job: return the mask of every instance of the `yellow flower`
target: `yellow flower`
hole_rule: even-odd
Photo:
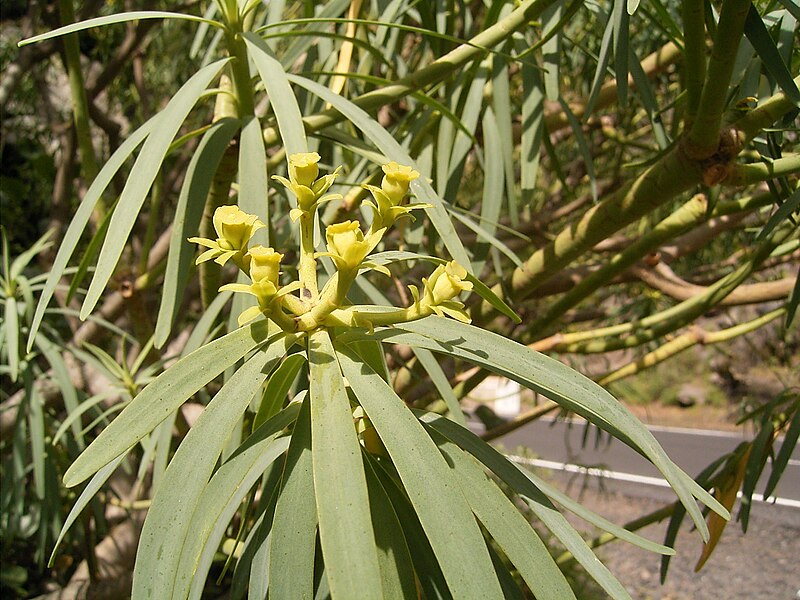
[[[399,205],[403,198],[407,194],[410,182],[418,178],[420,174],[410,166],[401,165],[394,161],[392,161],[382,166],[384,174],[381,184],[381,189],[391,201],[393,205]]]
[[[272,248],[266,248],[260,244],[251,248],[248,252],[250,259],[249,275],[254,282],[270,282],[277,288],[280,268],[280,263],[284,255],[277,252]]]
[[[317,179],[319,172],[318,162],[321,158],[319,154],[315,152],[308,153],[297,153],[290,155],[288,168],[289,174],[289,179],[275,175],[271,177],[278,181],[288,189],[297,197],[298,207],[289,212],[293,222],[303,213],[312,214],[320,203],[341,198],[339,194],[324,195],[334,182],[338,174],[339,167],[332,173]]]
[[[198,257],[196,261],[197,264],[213,259],[221,265],[237,255],[242,256],[247,249],[247,245],[255,232],[266,226],[256,216],[246,213],[234,205],[225,205],[217,209],[213,216],[213,225],[218,236],[216,240],[197,237],[189,238],[190,242],[199,244],[209,249]]]
[[[466,269],[455,261],[452,261],[444,265],[440,265],[432,274],[425,287],[430,291],[433,303],[437,305],[450,300],[458,296],[461,292],[472,290],[473,285],[471,282],[462,280],[468,275]]]
[[[319,154],[315,152],[308,152],[304,153],[297,153],[289,155],[289,178],[292,183],[310,188],[318,176],[319,172],[318,163],[321,158]]]
[[[326,230],[326,236],[328,253],[337,263],[340,268],[350,269],[357,268],[371,250],[370,240],[365,240],[358,221],[345,221],[340,223],[329,225]]]
[[[458,300],[457,296],[463,292],[472,290],[473,284],[469,281],[464,280],[467,276],[467,270],[455,261],[438,266],[427,280],[423,278],[424,289],[421,300],[419,292],[415,286],[410,286],[415,305],[418,304],[423,311],[429,311],[441,316],[446,315],[463,322],[469,322],[470,318],[464,310],[464,304]]]

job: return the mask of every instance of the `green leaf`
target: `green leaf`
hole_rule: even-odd
[[[378,555],[382,578],[382,592],[385,600],[403,600],[417,597],[417,592],[414,570],[410,551],[406,542],[403,526],[404,526],[394,509],[389,495],[379,479],[370,461],[366,459],[365,466],[370,502],[370,508],[378,549]]]
[[[708,535],[706,524],[694,500],[694,496],[722,516],[729,516],[727,511],[709,494],[699,486],[669,459],[651,433],[623,406],[604,389],[576,371],[559,362],[527,348],[502,336],[451,320],[435,317],[429,317],[422,320],[401,325],[381,336],[383,340],[420,346],[466,360],[509,378],[555,401],[610,433],[650,460],[670,483],[704,537]],[[393,332],[403,330],[418,334],[411,336]]]
[[[490,304],[500,312],[510,318],[514,323],[521,323],[521,318],[512,309],[487,286],[472,274],[468,273],[467,278],[473,285],[473,291]],[[429,256],[405,251],[388,251],[375,254],[369,256],[369,261],[381,265],[383,265],[410,260],[423,260],[437,264],[446,264],[448,261],[442,258]]]
[[[263,474],[288,448],[290,439],[286,436],[275,434],[254,444],[231,457],[215,474],[203,491],[189,527],[192,535],[188,536],[182,551],[178,570],[175,574],[176,585],[172,598],[176,600],[188,597],[193,600],[201,597],[208,571],[218,547],[231,519],[240,505],[244,497]],[[131,600],[144,600],[148,596],[142,596]],[[270,490],[266,490],[268,499]]]
[[[514,159],[513,119],[511,105],[511,94],[509,86],[508,69],[500,57],[494,56],[492,62],[492,106],[496,119],[497,134],[500,145],[500,157],[505,179],[505,188],[508,201],[508,213],[512,227],[517,227],[519,223],[519,214],[515,172],[516,165]]]
[[[48,230],[27,249],[18,255],[11,263],[7,276],[9,280],[13,281],[17,279],[28,265],[32,259],[45,249],[51,246],[53,242],[48,241],[54,230]]]
[[[190,78],[173,97],[167,105],[154,119],[153,130],[145,142],[133,166],[109,225],[109,230],[104,242],[95,272],[81,309],[81,318],[84,319],[94,308],[114,271],[149,190],[159,171],[171,143],[186,117],[211,82],[231,59],[222,59],[202,69]]]
[[[273,112],[276,118],[287,156],[295,153],[308,152],[308,147],[301,112],[283,66],[273,55],[264,41],[254,33],[248,32],[243,35],[253,61],[267,92]]]
[[[517,466],[511,463],[494,448],[468,430],[436,414],[414,411],[421,416],[422,421],[475,457],[520,495],[528,499],[528,505],[534,513],[551,531],[574,557],[611,597],[631,599],[629,594],[609,571],[597,558],[579,534],[543,493],[529,480]]]
[[[272,598],[289,598],[299,600],[311,600],[313,596],[313,580],[317,525],[314,483],[312,467],[312,450],[309,399],[305,399],[294,427],[287,457],[281,493],[277,501],[270,540],[269,565],[269,591]]]
[[[455,598],[503,598],[502,593],[494,572],[481,532],[450,468],[425,430],[387,383],[364,364],[357,361],[345,353],[339,353],[339,361],[354,393],[377,431],[395,466],[440,564],[449,588]]]
[[[766,414],[761,423],[758,434],[752,444],[752,450],[747,462],[741,491],[740,508],[737,518],[742,523],[742,531],[746,534],[749,523],[750,512],[752,505],[752,497],[756,486],[765,466],[768,457],[772,452],[772,448],[774,432],[774,425]]]
[[[34,492],[39,500],[45,500],[45,462],[46,458],[45,443],[45,431],[43,405],[44,400],[35,385],[26,386],[28,392],[27,397],[27,412],[29,431],[29,440],[31,452],[31,460],[33,471]]]
[[[289,80],[308,90],[330,104],[349,119],[357,127],[390,159],[404,165],[415,166],[414,162],[404,148],[383,127],[361,108],[323,86],[306,78],[289,74]],[[472,271],[468,255],[461,242],[459,237],[452,224],[442,201],[425,178],[421,177],[411,182],[411,188],[419,200],[433,205],[433,209],[427,209],[426,212],[452,257],[464,266],[468,271]]]
[[[217,376],[267,339],[267,321],[261,321],[239,329],[201,348],[181,359],[147,386],[71,465],[64,476],[64,485],[71,487],[86,479],[103,466],[133,446],[190,397]]]
[[[290,356],[280,365],[270,377],[253,422],[252,428],[253,432],[263,423],[281,410],[288,393],[301,368],[306,362],[304,354],[297,353]]]
[[[419,585],[423,593],[423,598],[432,599],[453,600],[436,557],[415,511],[396,474],[385,461],[377,462],[371,455],[365,454],[366,458],[373,472],[383,487],[402,526],[404,540],[409,550]]]
[[[523,474],[539,489],[549,498],[562,506],[588,523],[602,530],[610,533],[619,539],[625,541],[648,551],[666,555],[675,555],[675,550],[669,547],[649,540],[611,522],[599,515],[591,511],[572,498],[527,469],[522,469]]]
[[[767,238],[770,233],[779,225],[784,221],[790,219],[792,214],[796,212],[800,212],[800,188],[799,188],[782,202],[777,210],[772,214],[767,222],[756,237],[756,241],[761,241]]]
[[[38,347],[51,367],[63,399],[64,405],[67,410],[68,417],[80,410],[77,390],[71,380],[68,368],[56,345],[40,334],[35,337],[37,347]],[[73,422],[71,427],[75,442],[81,450],[86,446],[80,430],[80,422]],[[53,436],[54,444],[57,436]]]
[[[91,28],[143,19],[177,19],[205,23],[219,28],[224,27],[222,23],[188,14],[160,11],[135,11],[126,12],[95,18],[61,27],[52,31],[23,40],[18,43],[20,47]]]
[[[770,476],[763,493],[763,497],[766,499],[772,494],[781,478],[790,459],[792,454],[797,446],[797,442],[800,437],[800,405],[796,408],[789,427],[786,433],[779,451],[772,464]]]
[[[759,14],[756,8],[751,4],[745,21],[744,32],[767,70],[784,92],[796,105],[800,105],[800,91],[794,81],[791,72],[784,62],[776,45]]]
[[[83,490],[68,514],[60,531],[49,560],[48,566],[52,567],[57,552],[64,537],[74,522],[110,477],[125,458],[128,455],[126,451],[98,471],[92,478]]]
[[[263,352],[258,352],[251,358],[229,379],[203,411],[178,448],[165,473],[147,515],[138,547],[134,576],[133,596],[138,597],[170,597],[173,591],[174,579],[184,541],[189,534],[189,525],[203,489],[207,484],[225,444],[244,413],[250,401],[266,379],[270,369],[294,340],[289,338],[275,341]],[[274,422],[276,432],[284,428],[290,421],[285,418]]]
[[[545,129],[544,124],[544,96],[540,72],[535,68],[526,62],[521,66],[522,84],[522,131],[520,143],[520,186],[525,196],[537,188],[536,183],[539,167],[541,144]],[[516,40],[515,45],[518,52],[524,51],[526,45],[524,40]]]
[[[333,347],[327,332],[321,329],[310,336],[309,344],[311,419],[313,469],[320,538],[327,576],[332,596],[336,598],[381,598],[380,572],[370,516],[368,494],[361,456],[361,447],[356,436],[350,404]]]
[[[436,443],[455,471],[463,493],[478,518],[519,572],[538,600],[576,598],[567,581],[546,546],[525,518],[495,483],[488,478],[479,464],[452,442]]]
[[[422,366],[428,373],[433,384],[448,408],[448,414],[451,419],[462,426],[466,426],[466,421],[458,399],[455,395],[451,387],[448,379],[432,352],[423,348],[412,348],[412,350]]]
[[[262,131],[259,119],[255,116],[244,117],[241,135],[239,153],[239,171],[238,180],[239,186],[238,205],[244,212],[257,215],[264,224],[269,223],[269,204],[266,200],[268,184],[266,156]],[[252,238],[251,245],[260,244],[269,247],[269,227],[264,227],[257,231]]]
[[[75,296],[81,288],[88,272],[94,267],[103,242],[107,233],[111,218],[118,202],[118,197],[108,208],[97,226],[84,250],[81,258],[73,276],[63,302],[65,304],[70,304]]]
[[[169,251],[158,315],[155,330],[155,348],[161,348],[168,339],[172,326],[179,309],[184,291],[190,275],[196,246],[188,242],[188,238],[197,234],[200,224],[207,195],[219,164],[231,140],[239,128],[240,122],[232,118],[223,118],[213,124],[203,136],[189,163],[180,192],[173,220]]]
[[[19,337],[20,333],[19,328],[19,318],[16,298],[12,294],[5,299],[4,308],[4,325],[5,341],[8,360],[9,374],[12,382],[16,382],[19,375]]]

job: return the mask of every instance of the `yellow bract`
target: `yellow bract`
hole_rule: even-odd
[[[393,205],[399,204],[407,193],[410,182],[418,178],[420,174],[410,166],[401,165],[394,160],[382,166],[384,174],[381,184],[381,189],[387,196],[391,200]]]
[[[197,237],[189,238],[190,242],[199,244],[209,249],[197,258],[196,264],[211,260],[223,265],[232,258],[236,261],[242,258],[247,249],[247,245],[255,232],[266,226],[256,216],[246,213],[234,205],[228,205],[217,208],[213,216],[213,225],[218,236],[216,240]]]
[[[320,155],[315,152],[309,152],[307,153],[296,153],[289,156],[289,178],[292,183],[310,188],[312,184],[316,179],[319,173],[318,163],[321,159]]]
[[[336,260],[340,268],[354,269],[358,267],[370,251],[370,244],[365,240],[358,221],[345,221],[340,223],[329,225],[326,230],[327,247],[329,252]]]
[[[249,273],[253,282],[257,282],[268,281],[277,287],[281,261],[284,255],[277,252],[272,248],[266,248],[260,244],[251,248],[248,253],[250,258],[250,264]]]

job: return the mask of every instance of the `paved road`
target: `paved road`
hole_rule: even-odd
[[[582,422],[568,423],[551,419],[543,419],[527,425],[501,438],[498,442],[508,452],[514,453],[521,446],[531,449],[539,458],[538,465],[558,470],[577,471],[577,467],[592,467],[610,471],[611,478],[636,483],[653,484],[655,488],[665,483],[655,467],[621,442],[614,440],[608,443],[609,437],[605,433],[599,443],[595,443],[596,427],[590,429],[585,446],[582,442],[585,430]],[[733,449],[746,438],[743,433],[735,433],[662,427],[650,427],[652,432],[675,463],[694,477],[714,459]],[[789,464],[776,490],[780,504],[800,510],[800,447],[796,447]],[[769,462],[755,491],[762,492],[769,476],[770,468]]]

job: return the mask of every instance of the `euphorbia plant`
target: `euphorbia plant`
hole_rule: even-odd
[[[287,252],[249,243],[263,223],[234,205],[218,208],[213,218],[217,239],[192,238],[206,249],[196,261],[233,262],[251,283],[230,283],[220,288],[253,296],[257,302],[238,316],[240,328],[185,356],[142,391],[78,458],[64,477],[70,487],[95,474],[87,490],[96,490],[128,450],[203,386],[232,366],[238,365],[182,441],[156,490],[142,532],[134,577],[133,598],[199,598],[209,569],[219,549],[235,559],[233,594],[280,598],[309,598],[327,589],[333,598],[503,598],[511,564],[538,598],[566,599],[574,594],[542,541],[486,471],[491,471],[524,502],[614,598],[628,595],[554,506],[553,500],[633,543],[666,555],[672,550],[625,531],[583,509],[532,474],[516,467],[457,421],[463,415],[410,410],[391,388],[383,346],[402,344],[464,360],[506,376],[554,399],[625,441],[659,467],[703,532],[705,525],[695,498],[724,515],[726,510],[666,457],[650,433],[599,386],[563,365],[503,337],[470,325],[459,296],[473,290],[499,306],[503,304],[457,262],[400,252],[372,253],[395,221],[429,205],[407,203],[408,182],[418,176],[412,168],[389,162],[381,186],[371,186],[373,221],[365,233],[357,220],[326,225],[327,251],[317,252],[302,221],[312,222],[335,173],[317,179],[316,154],[289,156],[289,179],[280,179],[297,197],[296,220],[300,221],[298,281],[281,281],[281,261]],[[439,263],[420,288],[410,286],[414,302],[406,307],[349,304],[348,292],[361,273],[410,259]],[[330,257],[336,270],[318,287],[317,258]],[[240,526],[234,531],[228,524],[238,511]],[[232,438],[242,442],[225,451]],[[300,371],[302,384],[292,385]],[[509,562],[498,559],[498,547]]]
[[[180,139],[199,138],[177,202],[154,345],[160,348],[169,339],[197,249],[186,240],[200,232],[203,265],[237,266],[241,280],[221,287],[253,300],[253,307],[233,311],[240,328],[194,349],[144,389],[74,463],[64,480],[71,487],[91,477],[67,525],[138,441],[152,449],[153,439],[164,440],[168,456],[175,412],[183,403],[225,372],[224,383],[181,442],[154,490],[138,553],[133,595],[137,598],[198,597],[219,549],[235,562],[233,594],[276,598],[331,597],[499,597],[510,592],[509,562],[539,599],[573,596],[547,550],[513,504],[487,476],[488,470],[505,482],[614,598],[628,595],[551,503],[558,503],[619,537],[664,554],[671,551],[603,521],[531,474],[518,469],[465,428],[456,402],[450,402],[448,416],[410,410],[392,389],[384,351],[393,344],[408,346],[431,363],[431,351],[514,379],[611,433],[652,461],[672,485],[702,534],[708,533],[695,498],[725,516],[726,511],[669,460],[646,429],[601,388],[569,368],[506,338],[471,325],[459,302],[460,294],[473,290],[510,318],[515,313],[472,275],[471,257],[453,228],[442,201],[408,150],[366,112],[445,79],[543,14],[552,1],[525,0],[472,40],[397,83],[348,100],[310,78],[289,74],[266,42],[266,29],[252,26],[259,2],[217,1],[219,20],[160,12],[118,15],[68,27],[66,31],[140,18],[181,18],[204,22],[218,31],[227,56],[198,70],[159,113],[129,136],[97,175],[64,237],[31,328],[31,339],[96,203],[127,158],[143,144],[117,205],[97,239],[103,243],[81,313],[90,315],[112,277],[137,218],[186,117],[210,95],[218,98],[212,121]],[[633,185],[631,195],[595,205],[573,239],[570,228],[516,271],[512,286],[526,291],[603,236],[699,181],[699,168],[677,169],[676,153],[664,155],[643,180],[659,187]],[[340,197],[331,191],[337,171],[319,177],[320,154],[310,152],[306,132],[318,133],[345,119],[386,159],[381,186],[368,186],[369,228],[354,220],[329,223],[316,245],[318,207]],[[409,285],[413,301],[404,306],[351,305],[351,291],[366,270],[381,271],[404,260],[438,263],[420,289]],[[376,252],[393,223],[413,209],[425,209],[429,238],[438,238],[456,262],[407,252]],[[281,168],[282,152],[291,154],[284,183],[295,203],[268,212],[267,166]],[[285,264],[292,248],[267,232],[286,212],[300,229],[297,265]],[[454,151],[437,175],[440,191],[457,185],[465,150]],[[303,118],[292,84],[333,108]],[[254,74],[263,85],[273,115],[266,122],[256,112]],[[489,145],[494,117],[486,112],[484,131]],[[217,206],[231,201],[231,185],[237,173],[236,206]],[[212,302],[202,319],[211,319],[222,302]],[[326,281],[318,280],[323,260],[331,270]],[[530,186],[531,151],[522,167]],[[409,189],[423,202],[406,205]],[[215,235],[201,215],[207,207]],[[232,154],[236,169],[222,169]],[[614,36],[627,51],[627,36]],[[493,70],[493,85],[505,77]],[[756,263],[772,252],[765,246]]]

